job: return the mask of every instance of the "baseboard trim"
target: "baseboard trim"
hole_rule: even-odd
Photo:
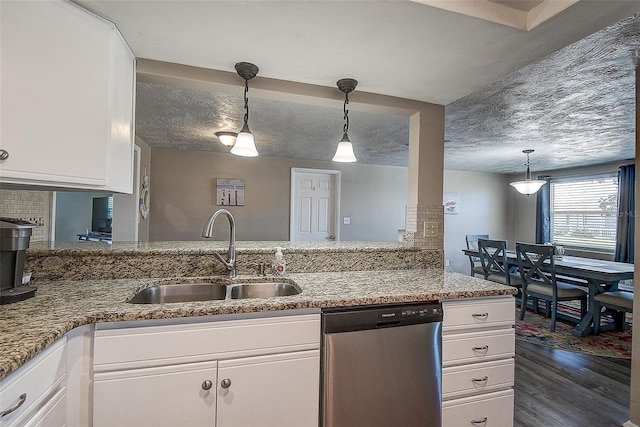
[[[640,427],[636,424],[632,422],[630,420],[623,423],[622,427]]]

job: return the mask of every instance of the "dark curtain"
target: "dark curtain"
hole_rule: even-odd
[[[550,227],[550,186],[549,182],[550,178],[549,176],[540,176],[536,178],[547,180],[547,184],[543,185],[537,193],[536,218],[536,243],[539,244],[550,242],[550,236],[551,232]]]
[[[619,167],[618,176],[618,214],[616,240],[615,261],[629,263],[634,263],[634,243],[635,221],[634,217],[635,211],[635,165],[628,165]]]

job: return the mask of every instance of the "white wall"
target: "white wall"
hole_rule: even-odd
[[[508,185],[509,181],[507,177],[499,174],[452,171],[444,170],[444,193],[457,193],[459,200],[459,215],[444,214],[445,234],[445,260],[450,260],[452,264],[445,269],[465,274],[470,274],[470,266],[468,258],[462,253],[462,249],[466,248],[465,235],[470,234],[487,234],[492,238],[508,240],[510,246],[514,245],[512,198],[513,189]]]

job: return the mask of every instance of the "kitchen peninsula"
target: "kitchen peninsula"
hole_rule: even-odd
[[[284,314],[288,312],[319,313],[321,308],[506,296],[515,294],[515,289],[464,275],[444,272],[441,268],[441,255],[436,251],[421,250],[404,243],[344,242],[312,243],[266,242],[238,242],[237,249],[239,278],[246,281],[259,278],[257,272],[248,266],[253,262],[271,263],[275,246],[283,247],[288,269],[285,279],[298,285],[302,290],[301,294],[283,297],[160,304],[132,304],[127,302],[137,291],[154,285],[223,275],[222,265],[212,257],[212,251],[225,252],[226,243],[215,242],[172,242],[127,244],[73,243],[51,248],[51,244],[35,242],[28,251],[26,269],[33,273],[38,291],[33,299],[0,307],[0,338],[4,344],[0,349],[0,380],[5,378],[35,357],[76,328],[99,324],[118,325],[123,322],[139,324],[185,319],[241,318],[245,316]],[[509,315],[513,317],[513,302],[509,301]],[[275,280],[270,273],[264,280]]]

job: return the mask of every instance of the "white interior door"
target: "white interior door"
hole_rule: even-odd
[[[339,171],[312,170],[308,169],[292,169],[292,190],[291,229],[290,240],[295,241],[312,241],[337,240],[337,222],[338,212],[337,193],[339,189]]]

